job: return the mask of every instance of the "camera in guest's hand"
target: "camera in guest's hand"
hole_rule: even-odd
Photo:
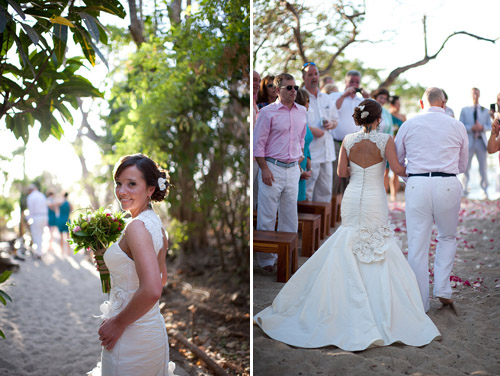
[[[490,104],[490,111],[494,112],[496,111],[495,107],[496,109],[496,104],[494,103],[492,104]]]
[[[362,88],[357,88],[355,89],[356,93],[361,93],[362,92]]]

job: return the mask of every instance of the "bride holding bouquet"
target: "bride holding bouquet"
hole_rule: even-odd
[[[111,284],[110,299],[101,305],[103,321],[98,332],[102,347],[101,361],[89,375],[116,376],[149,376],[172,375],[175,365],[169,361],[168,339],[163,318],[160,311],[158,302],[167,279],[166,256],[168,245],[167,236],[159,218],[152,209],[151,201],[164,201],[169,186],[166,173],[151,159],[141,154],[122,157],[115,167],[114,178],[116,185],[115,194],[123,210],[131,214],[131,219],[118,239],[104,253],[104,261],[111,275]]]

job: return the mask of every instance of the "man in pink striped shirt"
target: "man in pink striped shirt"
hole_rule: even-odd
[[[278,90],[278,100],[260,110],[254,130],[254,144],[253,148],[254,156],[260,168],[258,179],[259,189],[258,193],[257,222],[257,230],[263,230],[274,231],[277,211],[278,213],[278,231],[291,232],[298,232],[297,200],[298,194],[298,184],[300,177],[300,170],[298,164],[304,158],[303,154],[304,140],[306,132],[306,108],[295,103],[298,87],[293,76],[283,73],[275,77],[274,83]],[[277,254],[257,253],[257,261],[260,267],[267,271],[274,271],[274,265],[277,258]]]

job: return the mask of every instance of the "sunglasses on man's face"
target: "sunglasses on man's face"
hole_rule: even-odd
[[[267,88],[273,88],[274,86],[274,84],[272,83],[268,83],[267,86]]]
[[[291,91],[293,88],[296,92],[297,91],[299,90],[299,86],[288,85],[286,86],[281,86],[280,89],[288,89],[286,90]]]

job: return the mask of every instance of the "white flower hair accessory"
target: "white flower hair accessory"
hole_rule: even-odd
[[[367,111],[363,111],[360,116],[362,119],[366,118],[369,114],[369,112]]]
[[[362,111],[364,110],[365,106],[363,105],[357,107]]]
[[[161,177],[159,177],[158,180],[158,186],[160,191],[164,191],[166,188],[166,179]]]

